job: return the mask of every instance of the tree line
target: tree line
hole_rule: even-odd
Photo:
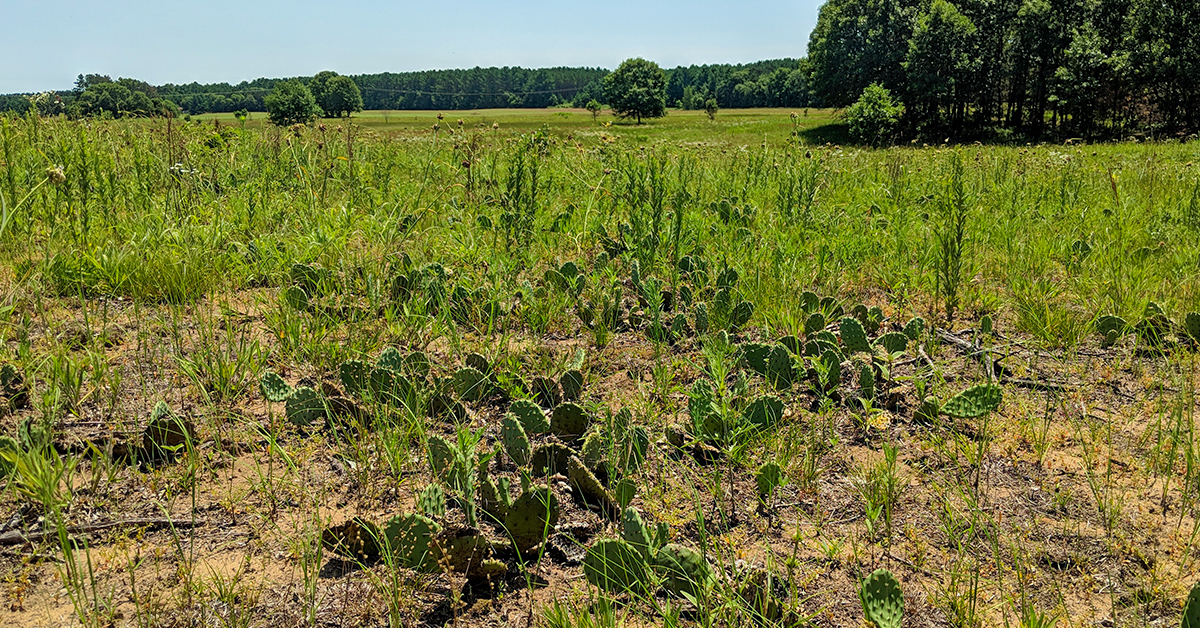
[[[835,107],[847,106],[864,97],[877,104],[882,92],[865,93],[872,84],[882,88],[902,106],[896,133],[918,136],[1021,133],[1032,136],[1048,133],[1119,137],[1129,133],[1190,134],[1200,127],[1200,27],[1200,2],[1189,0],[828,0],[822,7],[808,47],[811,86],[816,99]]]

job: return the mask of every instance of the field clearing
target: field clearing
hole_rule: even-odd
[[[858,582],[879,567],[892,571],[903,589],[905,626],[1172,626],[1199,571],[1200,443],[1196,431],[1200,294],[1200,185],[1197,143],[859,148],[826,144],[842,132],[832,111],[677,112],[642,125],[594,123],[584,110],[491,110],[470,112],[374,112],[289,130],[217,114],[183,121],[0,119],[0,335],[4,343],[0,456],[0,626],[864,625]]]

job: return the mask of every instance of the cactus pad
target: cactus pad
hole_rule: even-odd
[[[910,320],[904,327],[903,332],[910,340],[917,341],[924,332],[926,327],[926,322],[922,317],[918,316]]]
[[[503,417],[501,431],[501,438],[506,452],[517,466],[524,466],[529,463],[532,455],[532,448],[528,437],[519,420],[514,416],[510,414]]]
[[[859,374],[859,380],[860,394],[861,398],[867,401],[873,401],[875,396],[875,376],[873,368],[869,362],[861,366]]]
[[[942,413],[955,418],[978,418],[996,410],[1000,406],[1002,399],[1002,389],[996,384],[981,384],[967,389],[945,402],[940,409]]]
[[[347,394],[361,396],[363,390],[369,385],[370,379],[370,368],[366,363],[359,360],[351,360],[342,363],[339,367],[339,375],[344,388]]]
[[[378,558],[380,554],[380,531],[377,525],[372,522],[360,517],[355,517],[337,526],[331,526],[322,532],[321,542],[325,548],[341,556],[362,561],[372,561]]]
[[[456,371],[453,376],[455,390],[464,401],[477,401],[490,394],[491,384],[487,379],[483,372],[473,367],[467,366]]]
[[[293,391],[292,387],[285,382],[281,376],[273,372],[269,372],[260,379],[260,389],[265,399],[271,402],[281,402],[286,401]]]
[[[858,319],[850,317],[845,317],[840,320],[839,329],[842,344],[848,353],[871,352],[871,346],[862,324]]]
[[[286,416],[291,423],[300,427],[310,427],[324,421],[326,414],[324,402],[320,394],[311,387],[302,386],[294,389],[292,393],[287,399],[285,408]]]
[[[464,359],[464,365],[467,367],[473,368],[485,374],[491,372],[491,366],[486,357],[478,353],[468,353]]]
[[[588,548],[584,561],[584,573],[590,583],[609,593],[620,593],[628,591],[640,593],[646,590],[648,581],[647,562],[640,552],[625,541],[616,539],[605,539],[597,542]]]
[[[695,597],[709,586],[713,578],[711,570],[707,562],[699,552],[677,544],[667,544],[656,553],[654,565],[655,570],[663,579],[664,586],[674,594],[685,594]]]
[[[622,539],[635,549],[648,561],[652,560],[655,548],[652,543],[651,535],[639,513],[633,507],[625,507],[622,516]]]
[[[819,312],[814,312],[808,316],[804,324],[804,331],[806,336],[810,336],[825,329],[826,324],[826,320],[823,314]]]
[[[790,352],[781,344],[777,344],[771,350],[768,358],[767,371],[767,379],[776,390],[783,390],[789,388],[794,380],[794,371]]]
[[[541,477],[550,474],[567,472],[567,463],[572,451],[560,442],[548,442],[537,446],[533,451],[530,462],[532,473],[535,477]]]
[[[735,305],[730,315],[731,326],[736,330],[743,329],[752,317],[755,310],[753,303],[749,301],[743,300]]]
[[[567,472],[569,480],[579,493],[588,502],[598,504],[607,516],[614,519],[619,515],[620,511],[615,499],[578,457],[573,455],[568,458],[567,467]]]
[[[897,353],[905,351],[910,340],[908,336],[900,332],[890,332],[880,336],[875,343],[877,346],[881,346],[889,353]]]
[[[564,402],[555,407],[550,422],[550,431],[568,442],[586,433],[591,423],[591,418],[583,407],[573,402]]]
[[[180,446],[195,440],[195,428],[191,421],[179,416],[170,409],[165,402],[159,401],[152,413],[150,422],[143,433],[143,447],[151,456],[161,456]]]
[[[420,512],[425,515],[432,518],[439,518],[444,516],[446,511],[446,500],[444,491],[438,484],[430,484],[417,496],[417,507]]]
[[[531,385],[531,391],[538,405],[547,408],[552,408],[558,405],[562,400],[561,391],[557,382],[549,378],[540,376],[532,378]]]
[[[435,554],[431,549],[431,544],[436,534],[441,531],[441,526],[425,516],[417,514],[408,514],[393,516],[384,524],[382,534],[384,546],[395,558],[398,564],[419,571],[430,573],[438,571],[438,565]]]
[[[1188,312],[1185,318],[1183,327],[1188,335],[1196,342],[1200,342],[1200,313],[1196,312]]]
[[[583,388],[583,375],[578,369],[572,369],[563,373],[559,381],[562,392],[563,398],[569,401],[575,401],[579,399]]]
[[[543,410],[534,402],[527,400],[516,400],[511,403],[508,409],[508,413],[514,416],[521,424],[526,434],[546,433],[550,431],[550,424]]]
[[[761,396],[750,403],[743,412],[743,416],[748,423],[760,428],[769,428],[780,420],[783,416],[784,404],[778,397],[770,396]]]
[[[309,307],[309,299],[308,295],[303,289],[298,286],[290,286],[283,291],[283,299],[289,306],[298,311],[306,311]]]
[[[779,464],[771,461],[760,466],[755,476],[758,494],[760,501],[766,501],[772,491],[777,487],[783,485],[783,471]]]
[[[1200,628],[1200,583],[1196,583],[1192,588],[1188,596],[1183,609],[1182,628]]]
[[[386,347],[380,354],[377,359],[376,364],[378,368],[388,369],[398,372],[404,372],[405,359],[395,347]]]
[[[521,495],[512,505],[504,521],[504,526],[513,540],[514,545],[520,552],[528,552],[542,543],[557,523],[559,515],[559,506],[557,498],[546,485],[532,488]]]
[[[885,569],[878,569],[869,575],[863,580],[860,591],[860,597],[866,619],[878,628],[900,628],[904,609],[904,600],[899,584],[894,575]]]

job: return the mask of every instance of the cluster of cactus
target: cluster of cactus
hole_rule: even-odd
[[[585,576],[591,584],[611,593],[630,593],[641,595],[650,592],[657,581],[671,594],[698,598],[715,582],[713,572],[703,555],[690,548],[669,542],[669,529],[661,522],[651,531],[634,508],[626,506],[621,517],[622,535],[620,539],[604,539],[596,542],[588,548],[583,565]]]
[[[740,203],[738,197],[727,197],[709,203],[708,208],[723,224],[744,226],[748,225],[753,216],[753,209],[750,205]]]
[[[729,444],[734,434],[745,429],[767,429],[780,422],[784,411],[784,404],[782,400],[772,395],[759,396],[736,412],[732,409],[722,408],[711,380],[703,378],[696,380],[689,392],[688,412],[691,423],[689,427],[690,434],[671,433],[668,440],[678,447],[694,446],[697,441],[703,445],[699,452],[707,451],[707,447],[722,448]]]
[[[898,582],[894,575],[886,569],[878,569],[870,574],[863,580],[859,591],[861,602],[866,620],[877,628],[901,628],[904,606],[903,595]]]
[[[474,527],[447,529],[427,514],[407,513],[393,516],[380,525],[361,517],[355,517],[341,524],[324,529],[321,539],[324,547],[340,555],[363,562],[372,562],[382,558],[399,566],[427,573],[450,571],[477,578],[494,576],[507,572],[507,565],[493,558],[494,550],[493,543]]]
[[[859,363],[853,374],[857,376],[860,396],[866,403],[874,400],[878,382],[890,378],[888,365],[924,332],[925,322],[918,316],[897,330],[885,331],[882,326],[886,322],[881,308],[857,305],[848,316],[839,304],[830,297],[821,298],[812,292],[804,292],[799,300],[805,317],[803,339],[796,336],[783,336],[776,344],[747,343],[741,346],[741,363],[750,370],[760,374],[777,390],[783,390],[806,378],[817,392],[828,393],[839,387],[843,380],[842,364],[852,358]],[[837,335],[830,331],[827,322],[837,320]]]
[[[1111,347],[1122,337],[1128,334],[1135,334],[1140,341],[1151,346],[1160,346],[1174,339],[1200,345],[1200,312],[1187,312],[1178,323],[1171,321],[1159,304],[1150,301],[1144,309],[1141,320],[1132,325],[1122,318],[1114,315],[1102,315],[1095,321],[1095,329],[1102,339],[1102,346]]]
[[[289,271],[290,285],[284,289],[283,298],[288,305],[299,311],[306,311],[312,309],[312,300],[330,293],[333,288],[332,274],[326,269],[302,263],[296,263],[291,266]]]
[[[557,269],[547,269],[543,276],[543,282],[547,288],[565,293],[574,298],[578,298],[587,286],[587,275],[583,273],[575,262],[567,261]]]

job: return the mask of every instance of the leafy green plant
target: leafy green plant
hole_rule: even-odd
[[[866,577],[862,582],[860,589],[860,598],[867,621],[878,628],[897,628],[901,626],[904,608],[904,600],[898,581],[887,569],[878,569]]]

